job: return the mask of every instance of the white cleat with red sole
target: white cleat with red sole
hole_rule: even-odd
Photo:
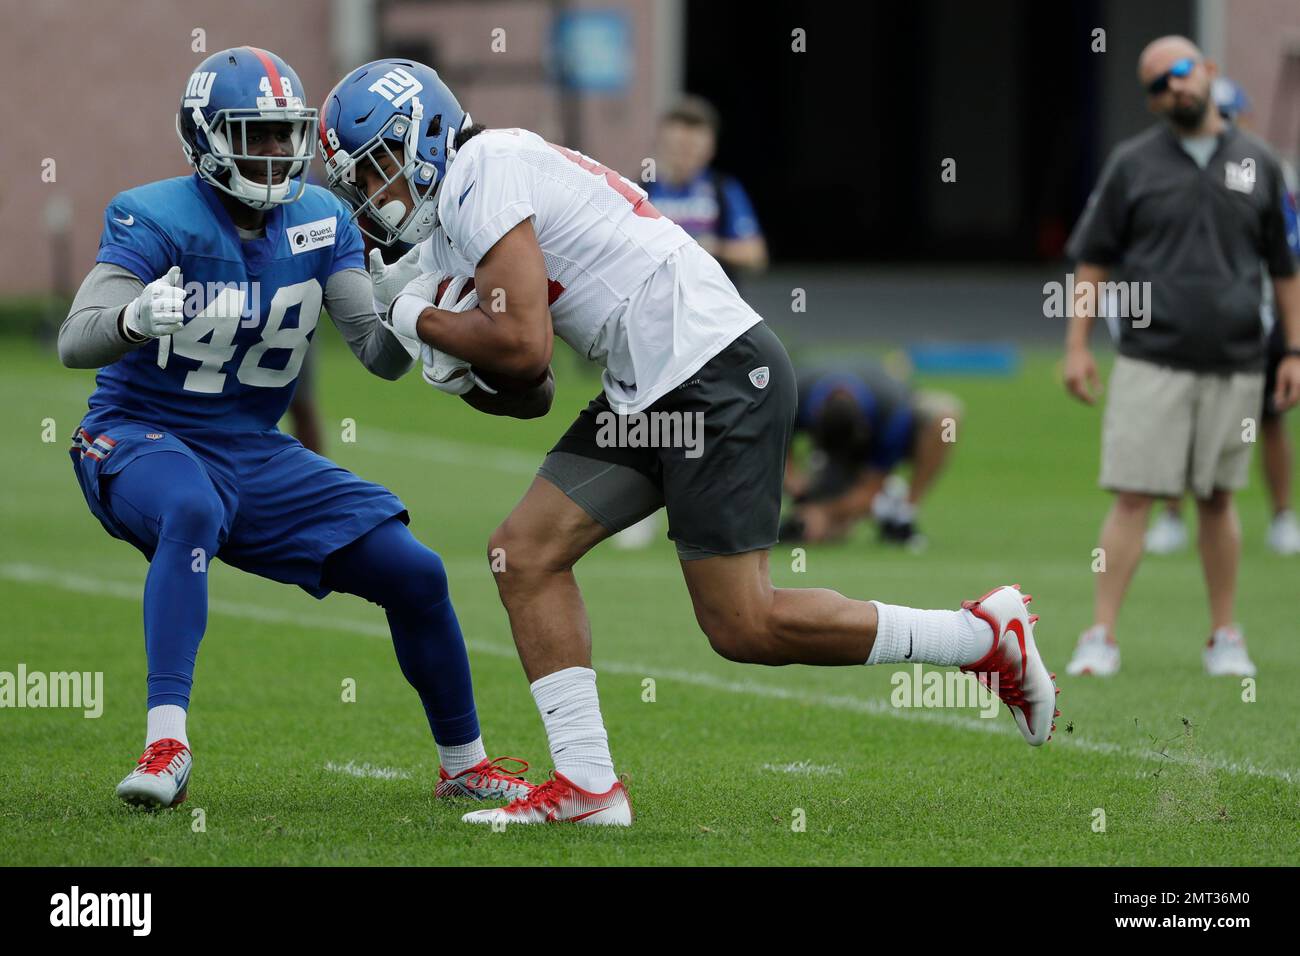
[[[994,634],[993,646],[987,655],[972,664],[962,666],[960,670],[973,673],[1005,702],[1027,742],[1037,747],[1050,740],[1055,727],[1054,718],[1060,714],[1055,705],[1059,691],[1055,685],[1055,675],[1048,671],[1035,644],[1033,630],[1038,615],[1030,615],[1027,609],[1031,597],[1020,593],[1019,585],[998,587],[978,600],[963,602],[962,607],[989,624]]]
[[[149,809],[158,809],[176,806],[186,799],[188,782],[193,763],[192,754],[186,745],[171,737],[152,742],[137,761],[137,767],[119,783],[116,789],[117,796],[128,804]]]
[[[449,775],[443,768],[439,767],[439,781],[434,790],[434,798],[466,798],[478,800],[501,800],[510,801],[527,796],[537,786],[522,778],[522,774],[528,770],[529,764],[520,758],[502,756],[491,760],[485,759],[476,765],[455,775]],[[520,766],[511,770],[506,770],[505,761],[512,761]]]
[[[503,807],[472,811],[462,817],[463,822],[493,825],[497,827],[517,824],[560,823],[565,822],[586,825],[631,826],[633,815],[626,788],[620,780],[606,792],[599,794],[585,791],[556,771],[551,779],[535,787],[528,796],[518,799]]]

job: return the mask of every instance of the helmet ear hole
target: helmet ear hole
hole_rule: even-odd
[[[426,137],[435,137],[440,136],[442,124],[442,114],[439,113],[433,116],[430,121],[426,130]]]

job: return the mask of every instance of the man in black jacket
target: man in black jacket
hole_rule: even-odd
[[[1137,68],[1150,110],[1164,122],[1119,145],[1111,156],[1066,249],[1076,261],[1076,299],[1067,337],[1064,380],[1071,395],[1093,404],[1098,376],[1087,342],[1099,301],[1136,303],[1141,307],[1119,316],[1119,354],[1109,384],[1103,431],[1101,485],[1116,496],[1100,535],[1105,568],[1097,577],[1094,624],[1082,634],[1068,672],[1107,675],[1119,670],[1114,628],[1122,600],[1139,560],[1150,507],[1156,499],[1192,492],[1197,501],[1200,551],[1209,593],[1212,633],[1203,658],[1209,674],[1254,674],[1234,612],[1240,533],[1232,495],[1245,484],[1264,386],[1264,349],[1260,319],[1261,265],[1271,274],[1279,322],[1285,322],[1288,354],[1278,367],[1274,399],[1280,408],[1300,400],[1300,285],[1283,218],[1284,182],[1279,164],[1262,141],[1226,123],[1212,104],[1210,89],[1217,70],[1189,40],[1165,36],[1146,46]]]

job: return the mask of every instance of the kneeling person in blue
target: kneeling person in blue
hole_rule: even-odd
[[[295,72],[278,55],[243,46],[214,54],[196,68],[184,92],[176,126],[194,174],[121,192],[108,206],[96,264],[83,283],[59,335],[60,358],[67,367],[100,368],[87,413],[73,438],[72,461],[87,504],[109,533],[134,545],[151,561],[143,595],[148,694],[146,750],[116,792],[128,804],[169,807],[185,799],[192,763],[186,727],[196,656],[207,622],[207,564],[212,557],[260,576],[299,586],[320,599],[334,590],[354,594],[385,608],[400,668],[423,702],[440,756],[438,795],[508,800],[528,793],[532,785],[487,756],[481,739],[465,644],[451,603],[443,561],[409,533],[406,508],[396,496],[303,447],[275,427],[290,401],[323,304],[357,357],[374,375],[395,380],[412,367],[411,351],[378,321],[359,231],[331,192],[305,184],[318,127]]]

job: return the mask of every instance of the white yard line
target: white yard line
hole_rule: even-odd
[[[992,720],[962,716],[942,710],[898,709],[884,700],[811,692],[750,680],[731,680],[706,673],[636,662],[622,662],[600,657],[596,666],[603,672],[673,681],[717,692],[766,699],[872,716],[923,722],[966,731],[1020,738],[1019,732],[1005,719]],[[209,599],[209,611],[229,617],[388,638],[388,627],[379,621],[368,622],[323,615],[309,615],[221,599]],[[107,580],[30,564],[0,564],[0,578],[36,585],[44,585],[82,594],[123,599],[135,602],[141,601],[141,584]],[[1147,762],[1184,762],[1173,755],[1164,756],[1156,750],[1082,738],[1059,730],[1050,745]],[[1257,766],[1252,762],[1206,754],[1195,757],[1195,764],[1235,775],[1253,776],[1300,785],[1300,769],[1281,769]],[[514,646],[476,640],[467,642],[473,652],[510,659],[516,657]]]
[[[400,779],[410,779],[411,773],[407,771],[394,768],[380,767],[367,763],[358,764],[350,760],[342,764],[331,761],[326,762],[324,769],[331,772],[340,773],[360,778],[389,780]]]

